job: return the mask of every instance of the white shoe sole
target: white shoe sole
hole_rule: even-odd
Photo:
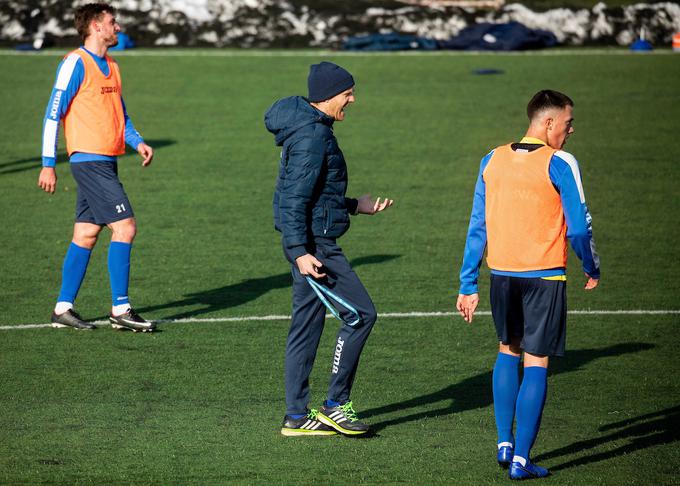
[[[284,436],[290,437],[299,436],[334,436],[339,434],[335,430],[329,431],[310,430],[296,429],[290,429],[282,428],[281,433]]]
[[[342,434],[351,436],[356,435],[366,434],[370,429],[358,431],[354,430],[346,429],[327,416],[320,413],[317,416],[317,420],[332,428],[338,432]]]
[[[112,330],[113,329],[122,329],[129,330],[133,332],[153,332],[155,328],[150,326],[148,328],[144,329],[136,329],[126,326],[114,323],[111,323]]]
[[[51,323],[51,327],[56,328],[69,328],[77,330],[91,330],[96,328],[80,328],[67,325],[59,323]]]

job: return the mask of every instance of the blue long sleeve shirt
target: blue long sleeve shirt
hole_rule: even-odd
[[[79,56],[72,54],[64,59],[59,65],[54,86],[46,110],[43,122],[42,151],[42,167],[54,167],[56,163],[56,156],[59,133],[59,123],[68,111],[71,104],[84,80],[85,72],[84,63]],[[125,125],[125,142],[136,150],[138,145],[143,142],[143,138],[136,130],[126,111],[125,102],[121,99],[123,106]],[[75,163],[87,161],[116,161],[118,157],[99,154],[76,152],[70,155],[70,162]],[[83,47],[80,47],[91,56],[106,77],[109,73],[109,67],[105,57],[98,56]]]
[[[567,227],[567,237],[576,255],[582,262],[584,272],[593,278],[600,278],[600,265],[592,233],[592,220],[586,204],[578,163],[571,153],[557,150],[549,162],[549,177],[555,188],[559,193]],[[469,295],[478,292],[478,276],[487,241],[485,213],[486,198],[483,172],[492,156],[493,150],[481,160],[473,201],[472,209],[460,275],[460,294]],[[522,277],[527,278],[565,276],[566,268],[556,268],[524,272],[499,271],[492,268],[491,273],[499,275]],[[531,149],[539,148],[541,144],[535,144],[531,141],[523,140],[520,144]]]

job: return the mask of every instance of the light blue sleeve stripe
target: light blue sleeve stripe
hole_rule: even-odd
[[[42,165],[46,167],[54,167],[56,163],[56,157],[60,122],[68,110],[84,79],[84,68],[82,60],[77,55],[73,54],[62,61],[57,70],[56,80],[49,101],[47,105],[43,122]]]
[[[479,270],[483,257],[487,241],[487,237],[485,217],[485,184],[483,178],[483,172],[493,154],[493,150],[481,160],[479,172],[475,188],[473,203],[464,252],[463,261],[460,272],[460,288],[459,293],[466,295],[474,294],[478,292],[478,283]]]
[[[573,249],[577,256],[582,262],[584,272],[594,278],[600,278],[599,257],[595,248],[595,244],[592,233],[592,219],[587,207],[577,161],[572,155],[565,152],[557,152],[551,159],[549,170],[550,177],[560,194],[567,227],[567,236]]]

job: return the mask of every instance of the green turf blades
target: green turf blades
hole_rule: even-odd
[[[495,460],[495,429],[491,399],[491,369],[495,356],[493,328],[487,315],[471,327],[450,318],[383,321],[374,331],[365,351],[352,396],[362,404],[361,416],[376,430],[376,437],[363,440],[288,440],[280,435],[280,421],[283,410],[283,344],[288,326],[276,321],[253,325],[189,324],[169,326],[163,332],[142,336],[127,332],[65,333],[45,329],[3,332],[0,359],[0,407],[0,483],[95,482],[167,483],[246,482],[313,483],[342,475],[348,482],[485,484],[508,481]],[[534,453],[536,462],[553,470],[556,484],[672,484],[675,473],[673,439],[679,412],[675,399],[680,389],[672,373],[674,344],[666,337],[675,332],[678,320],[671,317],[578,316],[570,319],[570,354],[555,362],[549,378],[548,402]],[[324,399],[328,371],[320,360],[311,378],[314,404]],[[320,345],[319,359],[329,358],[335,332],[331,325]],[[291,457],[305,457],[305,472],[290,467]],[[138,362],[149,365],[140,373]]]
[[[610,55],[523,55],[354,56],[334,59],[361,75],[356,102],[335,130],[349,163],[351,196],[369,192],[397,200],[394,209],[376,218],[357,216],[341,244],[382,312],[451,310],[479,159],[495,145],[521,137],[525,128],[524,104],[539,87],[552,86],[568,92],[575,100],[576,132],[565,148],[579,159],[599,251],[603,259],[603,289],[589,295],[577,290],[583,277],[574,256],[570,255],[570,309],[674,308],[680,291],[680,261],[669,257],[669,244],[680,237],[676,134],[680,131],[678,118],[657,116],[675,101],[674,81],[680,70],[673,56]],[[124,96],[135,126],[158,151],[152,167],[141,169],[136,153],[119,159],[120,175],[136,212],[140,234],[134,246],[130,294],[134,305],[149,318],[203,317],[281,314],[289,312],[289,267],[280,253],[278,234],[272,230],[271,200],[279,153],[263,126],[262,113],[278,97],[304,91],[304,74],[313,58],[119,57],[126,84]],[[56,196],[43,195],[35,186],[38,174],[41,122],[59,56],[0,57],[3,84],[22,87],[1,94],[8,124],[0,141],[0,183],[6,227],[11,228],[0,255],[5,299],[0,299],[0,324],[47,323],[58,288],[63,256],[71,236],[75,188],[66,163],[58,164],[59,187]],[[93,255],[77,306],[85,318],[105,317],[109,292],[105,233]],[[474,77],[471,68],[492,64],[505,71],[503,79]],[[163,93],[146,81],[158,72],[164,72]],[[183,73],[206,70],[189,83]],[[483,269],[481,294],[486,294],[487,280]]]
[[[283,351],[286,321],[201,324],[166,324],[161,333],[142,336],[103,329],[89,335],[41,329],[0,334],[0,482],[119,482],[332,481],[341,475],[355,482],[441,482],[490,483],[506,481],[495,463],[493,414],[490,405],[490,372],[495,353],[490,319],[482,316],[471,328],[450,317],[379,321],[365,349],[353,397],[362,407],[362,417],[379,428],[377,438],[361,441],[287,442],[278,433],[283,406]],[[570,255],[569,300],[570,309],[677,309],[680,265],[672,250],[678,237],[678,120],[666,111],[675,103],[680,64],[672,56],[542,56],[453,55],[329,57],[358,75],[357,101],[335,130],[350,165],[350,195],[369,193],[396,198],[395,208],[376,218],[358,216],[341,244],[381,311],[451,311],[479,159],[494,145],[521,137],[525,127],[524,104],[535,91],[546,86],[566,91],[576,102],[576,131],[566,148],[579,160],[603,266],[603,285],[590,295],[579,290],[584,276]],[[121,57],[125,102],[135,125],[158,152],[151,168],[141,170],[136,154],[120,158],[120,174],[135,209],[140,232],[133,251],[130,295],[136,308],[148,319],[287,314],[290,308],[290,268],[281,255],[279,237],[271,228],[271,199],[279,152],[262,126],[262,113],[279,96],[303,93],[307,66],[322,57],[276,58]],[[678,391],[672,359],[677,316],[569,316],[569,353],[550,378],[548,405],[535,451],[537,461],[555,472],[552,483],[673,483],[673,446]],[[0,194],[6,231],[0,258],[0,324],[47,323],[58,289],[62,259],[71,235],[75,189],[66,163],[58,164],[59,192],[51,197],[36,190],[42,118],[60,56],[0,57],[0,78],[4,125],[0,145]],[[85,318],[104,319],[110,303],[105,234],[95,250],[77,306]],[[323,401],[335,327],[330,324],[312,380],[315,404]],[[310,461],[307,478],[281,476],[292,456]],[[470,70],[491,65],[506,71],[502,78],[479,80]],[[483,271],[481,295],[488,295],[488,279]]]

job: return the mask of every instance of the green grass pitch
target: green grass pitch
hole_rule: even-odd
[[[474,184],[480,158],[493,146],[518,139],[526,127],[524,108],[532,93],[547,87],[567,92],[575,101],[576,132],[565,148],[579,159],[603,268],[602,285],[591,294],[581,290],[584,278],[572,253],[569,274],[570,310],[680,310],[680,143],[680,56],[585,52],[550,55],[317,55],[308,51],[285,55],[205,56],[203,51],[183,51],[176,56],[120,56],[126,105],[136,126],[157,152],[152,167],[142,170],[136,153],[120,158],[120,174],[138,217],[139,233],[134,246],[130,297],[144,317],[166,320],[289,314],[290,278],[272,223],[271,200],[279,152],[263,125],[263,111],[279,97],[305,93],[308,64],[324,59],[336,61],[356,75],[358,100],[335,131],[349,164],[351,193],[394,197],[396,207],[376,217],[357,217],[341,244],[382,312],[452,311]],[[92,333],[47,329],[0,330],[0,484],[68,483],[244,483],[319,484],[323,483],[496,484],[508,481],[494,461],[495,437],[489,375],[497,350],[490,316],[481,314],[470,327],[455,317],[380,318],[364,352],[353,396],[359,414],[378,431],[373,439],[285,438],[278,433],[283,413],[283,358],[287,321],[167,322],[153,335],[114,332],[106,326]],[[567,357],[553,362],[542,429],[533,451],[536,461],[554,471],[549,484],[679,484],[680,405],[678,315],[570,315]],[[58,193],[50,197],[37,189],[42,118],[61,53],[16,56],[0,52],[0,194],[3,234],[0,256],[0,326],[47,323],[59,288],[61,262],[71,236],[75,191],[61,141]],[[102,319],[110,303],[104,235],[93,255],[77,306],[85,318]],[[337,323],[329,319],[312,378],[314,405],[323,401]],[[482,310],[488,310],[488,272],[482,272]],[[500,68],[501,75],[476,76],[473,69]]]

